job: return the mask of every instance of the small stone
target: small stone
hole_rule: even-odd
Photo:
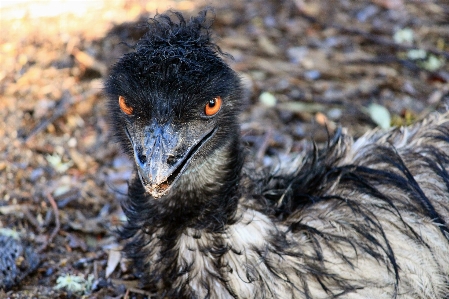
[[[276,97],[272,94],[268,92],[263,92],[259,97],[259,101],[264,105],[268,107],[273,107],[276,105],[277,101]]]

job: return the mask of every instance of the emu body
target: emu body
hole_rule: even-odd
[[[179,14],[157,16],[149,23],[149,31],[136,46],[134,52],[125,55],[112,69],[106,84],[113,129],[125,152],[136,161],[136,174],[130,183],[128,200],[122,204],[128,220],[121,235],[129,240],[124,250],[134,261],[140,273],[142,285],[162,298],[411,298],[449,298],[449,114],[435,115],[413,127],[371,132],[356,141],[339,130],[325,149],[305,154],[290,166],[256,173],[243,153],[237,118],[242,99],[238,76],[223,62],[218,48],[211,41],[204,12],[188,22]]]

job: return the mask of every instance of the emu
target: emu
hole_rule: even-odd
[[[130,181],[128,199],[122,203],[128,221],[121,231],[121,236],[128,241],[123,251],[134,261],[142,285],[160,298],[389,298],[408,299],[449,298],[449,114],[434,114],[417,125],[385,131],[375,130],[356,140],[346,134],[344,129],[338,130],[326,148],[302,154],[290,166],[256,171],[245,152],[240,137],[238,114],[242,106],[242,89],[239,77],[222,59],[222,53],[211,37],[207,11],[188,20],[177,11],[158,15],[149,21],[148,32],[137,43],[131,53],[126,54],[113,66],[105,84],[112,131],[123,149],[135,162],[135,174]]]

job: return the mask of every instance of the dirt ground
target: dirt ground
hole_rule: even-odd
[[[146,18],[170,8],[192,15],[207,5],[215,7],[214,38],[223,51],[233,55],[226,60],[240,74],[245,85],[247,105],[241,119],[243,140],[259,163],[270,164],[275,160],[310,147],[312,140],[322,144],[337,126],[344,126],[356,137],[377,126],[402,125],[414,122],[436,110],[443,111],[449,103],[449,2],[441,0],[325,0],[139,1],[110,0],[72,1],[5,1],[0,4],[0,214],[0,239],[13,238],[15,245],[35,255],[22,254],[16,261],[17,269],[15,273],[7,272],[1,258],[8,248],[0,248],[0,275],[16,275],[17,285],[0,291],[0,298],[151,298],[151,294],[140,289],[128,261],[120,255],[121,242],[114,233],[125,219],[119,205],[127,191],[127,182],[132,172],[132,164],[111,140],[102,86],[109,67],[130,48],[120,42],[132,44],[144,33]]]

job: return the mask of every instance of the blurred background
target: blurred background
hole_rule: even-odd
[[[19,298],[80,298],[143,298],[152,296],[139,288],[127,261],[120,254],[120,244],[113,231],[125,220],[118,204],[127,192],[127,182],[132,172],[132,165],[111,140],[102,86],[109,67],[131,49],[122,42],[132,45],[144,34],[146,19],[169,9],[183,11],[190,17],[208,5],[215,8],[214,37],[221,49],[233,57],[224,59],[241,75],[245,88],[245,108],[241,118],[243,140],[259,165],[269,165],[310,148],[312,142],[324,143],[338,126],[343,126],[356,137],[373,128],[412,124],[434,111],[444,111],[449,103],[449,2],[441,0],[299,0],[208,1],[41,0],[1,0],[0,8],[0,237],[13,238],[21,248],[32,250],[34,255],[23,255],[23,259],[34,259],[11,274],[18,283],[10,290],[0,290],[0,297]]]

